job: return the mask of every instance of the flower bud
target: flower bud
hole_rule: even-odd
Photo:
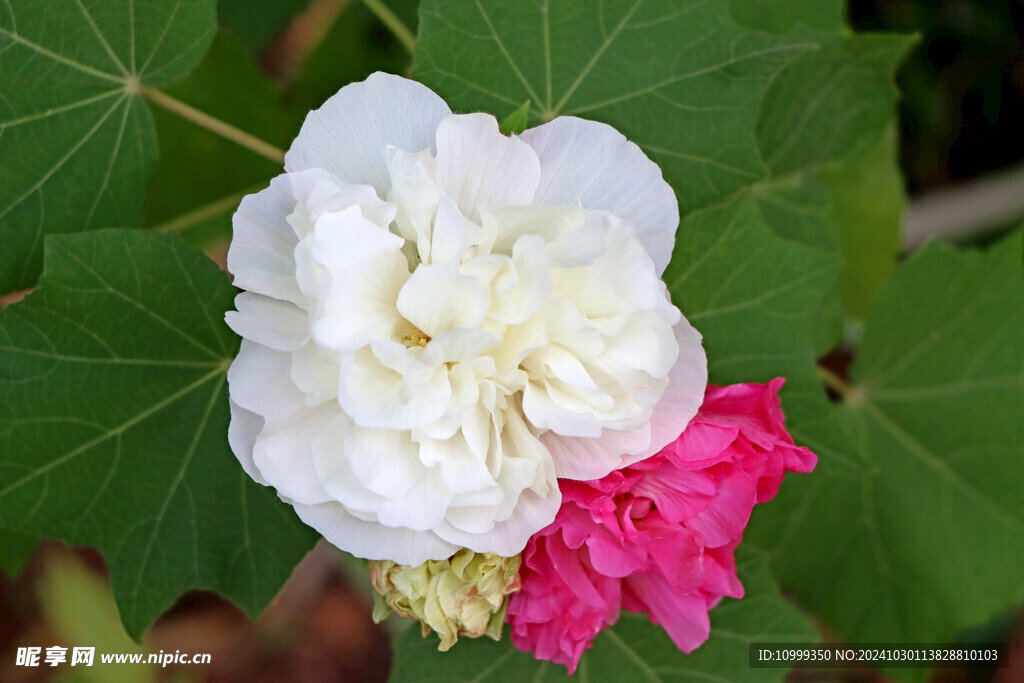
[[[438,650],[447,651],[457,640],[458,636],[478,637],[486,635],[495,640],[500,638],[509,596],[520,588],[519,574],[520,556],[508,558],[491,553],[477,553],[468,549],[461,549],[448,559],[439,561],[430,560],[413,568],[387,560],[369,562],[371,582],[377,594],[373,618],[378,623],[387,617],[390,612],[421,622],[424,637],[433,630],[442,638]]]

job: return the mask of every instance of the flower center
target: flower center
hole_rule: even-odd
[[[425,348],[432,339],[427,335],[418,329],[413,332],[406,335],[401,339],[407,348],[417,347]]]

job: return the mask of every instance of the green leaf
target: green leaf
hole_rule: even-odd
[[[826,250],[835,250],[843,261],[840,293],[835,300],[849,316],[860,319],[866,315],[877,292],[895,265],[900,251],[900,227],[906,204],[906,196],[897,161],[895,126],[891,125],[877,140],[861,147],[840,163],[825,166],[813,174],[795,174],[757,184],[752,189],[762,216],[777,234],[800,243]]]
[[[244,195],[265,187],[272,177],[282,172],[281,165],[261,157],[166,110],[155,109],[153,113],[160,142],[161,162],[149,185],[145,206],[145,225],[191,229],[182,236],[200,246],[212,238],[230,235],[231,215]],[[198,109],[275,145],[287,146],[297,127],[282,110],[278,89],[261,73],[240,42],[222,32],[217,36],[204,60],[185,81],[167,90],[168,94]]]
[[[698,209],[736,190],[777,175],[804,170],[844,157],[858,144],[878,137],[889,120],[895,96],[891,75],[910,42],[897,36],[840,36],[831,1],[820,16],[807,1],[789,0],[782,25],[810,23],[832,34],[773,33],[735,21],[729,0],[674,0],[656,3],[639,0],[609,0],[596,6],[585,0],[553,0],[543,3],[511,3],[494,0],[427,0],[422,6],[415,73],[459,111],[483,110],[501,114],[529,99],[534,124],[567,113],[610,123],[639,145],[658,163],[676,191],[682,213]],[[763,4],[738,13],[748,22],[770,10]]]
[[[39,542],[37,538],[0,529],[0,570],[12,577],[20,574],[26,563],[34,554]]]
[[[1019,232],[987,252],[961,251],[933,242],[892,274],[865,323],[864,336],[842,404],[828,404],[820,397],[790,404],[789,423],[794,438],[817,452],[821,461],[815,475],[788,483],[771,509],[791,513],[764,516],[747,533],[764,547],[773,547],[773,563],[785,587],[849,642],[946,642],[966,627],[983,624],[994,615],[1024,601],[1024,353],[1024,270],[1022,266],[1022,236]]]
[[[176,237],[130,230],[111,230],[47,238],[45,269],[38,288],[21,302],[0,310],[0,432],[4,441],[0,463],[0,527],[35,536],[61,538],[71,543],[96,546],[106,558],[126,628],[135,637],[182,592],[193,587],[217,590],[254,615],[269,601],[313,542],[313,535],[270,490],[253,483],[234,458],[227,443],[228,413],[226,371],[239,343],[223,321],[223,311],[232,305],[233,290],[223,271]]]
[[[768,571],[766,556],[742,545],[737,556],[737,569],[747,595],[739,601],[727,598],[711,612],[711,634],[709,640],[689,656],[680,652],[660,627],[653,626],[645,616],[623,612],[617,624],[600,635],[592,648],[584,653],[575,676],[569,677],[564,666],[534,659],[532,653],[523,652],[513,647],[507,628],[501,641],[461,639],[448,653],[436,653],[437,637],[433,634],[423,638],[418,628],[409,628],[397,639],[391,681],[403,683],[493,683],[508,681],[531,681],[538,683],[578,680],[584,683],[616,683],[633,680],[660,681],[723,680],[739,682],[780,681],[785,669],[752,669],[748,667],[748,643],[752,641],[779,642],[806,642],[814,640],[814,631],[799,613],[782,598]]]
[[[659,165],[675,189],[684,213],[765,177],[767,170],[761,159],[754,133],[758,105],[773,76],[792,58],[817,46],[809,41],[778,36],[738,26],[729,16],[728,0],[676,0],[660,2],[608,0],[597,5],[587,0],[552,0],[542,3],[502,2],[498,0],[428,0],[421,5],[415,65],[418,78],[436,90],[457,111],[481,110],[502,114],[528,100],[532,101],[531,120],[535,123],[561,115],[576,115],[609,123],[646,150]]]
[[[804,28],[827,33],[832,33],[843,30],[845,26],[846,0],[731,0],[730,7],[732,17],[741,25],[776,33],[785,33],[795,29]]]
[[[715,384],[763,381],[779,376],[792,377],[806,376],[814,364],[813,330],[821,300],[837,276],[838,262],[833,255],[780,238],[763,221],[753,198],[746,193],[724,204],[690,214],[679,228],[673,259],[664,275],[674,301],[703,336],[709,363],[709,381]]]
[[[500,124],[500,132],[505,135],[520,134],[527,129],[528,121],[528,115],[530,104],[529,100],[506,117]]]
[[[202,57],[215,31],[214,0],[6,0],[0,4],[0,122],[0,230],[6,245],[0,253],[0,292],[31,286],[39,275],[44,235],[115,225],[138,225],[141,218],[142,194],[157,157],[152,119],[139,93],[139,85],[162,88],[183,78]]]
[[[787,66],[772,83],[763,101],[757,124],[758,143],[762,157],[773,175],[783,175],[818,166],[843,157],[863,141],[877,138],[892,119],[897,93],[892,75],[896,67],[915,42],[911,37],[885,34],[869,35],[845,38],[825,44],[817,51],[800,56]]]
[[[864,318],[882,285],[894,268],[901,249],[900,229],[907,200],[897,159],[897,138],[894,124],[877,141],[858,150],[842,164],[824,170],[820,175],[829,195],[831,206],[830,223],[835,227],[839,253],[843,260],[842,277],[842,305],[851,317]]]
[[[820,172],[811,174],[794,174],[761,182],[752,186],[752,194],[756,198],[759,210],[764,220],[778,235],[795,242],[827,251],[834,251],[837,247],[837,238],[835,226],[831,220],[832,200],[828,187],[821,181]]]

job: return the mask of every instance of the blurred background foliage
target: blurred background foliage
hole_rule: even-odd
[[[1015,172],[1024,164],[1024,0],[850,0],[847,16],[854,31],[916,32],[922,39],[900,70],[899,150],[901,167],[911,199],[997,172]],[[412,54],[366,0],[220,0],[221,32],[204,66],[171,93],[285,148],[303,116],[342,86],[378,70],[408,73]],[[141,647],[215,652],[213,670],[169,673],[216,680],[352,680],[383,680],[389,660],[386,632],[368,622],[367,595],[348,578],[354,575],[322,549],[298,567],[292,580],[258,623],[250,623],[236,608],[213,594],[194,592],[183,597],[152,629]],[[8,574],[0,573],[0,652],[8,653],[16,646],[73,637],[84,625],[83,613],[99,602],[113,608],[94,581],[104,573],[99,555],[46,543],[25,568],[7,565]],[[196,188],[195,178],[179,173],[184,166],[211,178],[190,202],[204,210],[221,197],[224,206],[193,222],[183,236],[216,252],[228,233],[230,214],[240,195],[274,175],[276,168],[212,136],[199,161],[194,146],[175,150],[175,135],[196,135],[179,120],[156,111],[165,162],[151,186],[164,189],[147,195],[147,225],[166,225],[179,217],[184,186]],[[1024,649],[1020,616],[1009,613],[990,625],[986,638],[1011,640],[1014,649]],[[416,28],[417,0],[388,0],[387,6],[413,33]],[[115,620],[104,619],[94,632],[126,651],[133,648]],[[1019,668],[975,673],[970,680],[1024,681]],[[0,681],[43,680],[46,670],[0,669]],[[832,672],[826,680],[876,681],[885,679],[870,671]],[[963,680],[964,672],[935,672],[933,681]],[[825,680],[803,671],[789,675],[792,681]],[[239,91],[260,106],[236,107]],[[268,75],[274,85],[268,88],[258,74]]]
[[[849,11],[850,24],[858,31],[916,32],[922,41],[903,66],[897,79],[903,98],[900,108],[902,165],[909,191],[914,193],[1012,166],[1024,158],[1024,2],[1020,0],[851,0]]]

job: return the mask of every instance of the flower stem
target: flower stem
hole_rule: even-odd
[[[364,4],[381,22],[385,24],[408,52],[412,54],[414,50],[416,39],[413,33],[395,13],[380,0],[361,0]]]
[[[902,239],[904,251],[910,251],[918,247],[929,236],[955,240],[976,237],[1008,224],[1017,224],[1024,216],[1024,164],[1010,169],[992,173],[943,189],[931,191],[912,201],[904,217]]]
[[[283,163],[284,157],[284,151],[250,134],[194,108],[187,104],[156,89],[143,87],[140,91],[148,100],[178,115],[191,122],[266,158],[278,163]]]
[[[228,195],[198,207],[150,228],[157,231],[181,232],[189,229],[236,208],[244,197],[264,188],[267,183],[262,183],[251,188]]]

